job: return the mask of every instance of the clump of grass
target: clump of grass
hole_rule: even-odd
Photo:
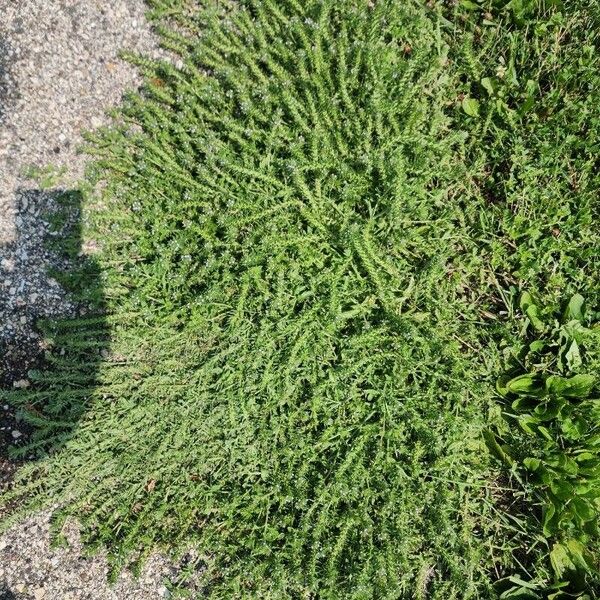
[[[531,146],[543,150],[552,126],[513,112],[518,90],[482,80],[499,48],[517,54],[530,31],[499,21],[489,34],[459,20],[460,15],[412,2],[338,0],[218,2],[154,1],[154,18],[171,20],[162,32],[164,44],[181,57],[181,67],[131,56],[147,77],[143,92],[128,97],[113,127],[90,140],[103,195],[95,200],[91,232],[100,242],[97,316],[54,325],[49,335],[51,369],[35,374],[36,385],[12,398],[40,428],[32,447],[53,451],[22,471],[20,491],[29,498],[28,508],[61,502],[56,520],[76,514],[89,543],[109,547],[115,569],[157,547],[180,550],[193,542],[205,550],[213,598],[494,598],[491,573],[513,572],[512,547],[498,551],[496,526],[487,493],[492,471],[482,438],[493,397],[492,375],[501,371],[501,341],[514,335],[514,327],[499,320],[498,305],[510,306],[510,282],[542,279],[547,264],[556,264],[556,279],[535,282],[547,297],[589,275],[574,268],[582,258],[566,240],[579,225],[591,246],[595,239],[590,221],[594,178],[589,157],[579,158],[576,132],[548,156],[566,152],[585,175],[569,199],[559,239],[551,234],[558,200],[543,204],[539,183],[554,191],[565,188],[558,170],[517,161]],[[539,244],[520,243],[528,216]],[[542,46],[521,69],[543,62],[547,46]],[[570,86],[583,75],[574,67]]]

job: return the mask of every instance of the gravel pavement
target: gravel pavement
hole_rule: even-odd
[[[85,158],[76,153],[82,130],[95,128],[106,122],[105,110],[119,102],[123,92],[139,84],[134,69],[118,59],[118,50],[129,49],[157,56],[158,48],[144,16],[144,0],[0,0],[0,384],[25,385],[27,368],[34,363],[40,351],[40,338],[34,327],[38,318],[71,315],[77,311],[57,282],[48,273],[48,267],[60,267],[61,261],[43,242],[50,234],[47,213],[53,209],[56,193],[41,189],[26,173],[33,167],[41,170],[50,165],[59,171],[61,189],[74,188],[83,171]],[[138,580],[125,572],[113,587],[106,583],[107,566],[105,557],[83,558],[75,524],[69,524],[66,533],[72,544],[65,548],[49,549],[49,514],[42,512],[0,535],[0,599],[71,600],[150,600],[169,596],[168,583],[176,579],[179,568],[160,556],[152,556]],[[27,431],[7,406],[0,406],[0,491],[8,486],[16,464],[6,456],[7,446],[26,438]]]

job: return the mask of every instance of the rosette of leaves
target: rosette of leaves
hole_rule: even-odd
[[[503,421],[494,432],[487,432],[486,441],[493,454],[504,463],[523,486],[530,501],[541,508],[541,537],[547,545],[550,568],[554,581],[550,582],[542,575],[530,583],[514,576],[498,583],[502,598],[596,598],[600,573],[597,549],[600,536],[598,524],[600,515],[600,404],[597,373],[600,329],[594,315],[585,309],[585,300],[579,293],[573,296],[559,318],[539,306],[528,292],[521,296],[520,307],[526,319],[524,326],[524,342],[517,352],[512,370],[497,381],[497,390],[503,400]]]

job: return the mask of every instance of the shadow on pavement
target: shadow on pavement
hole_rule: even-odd
[[[69,439],[87,408],[87,399],[96,382],[97,369],[108,344],[108,334],[104,314],[104,305],[98,267],[95,260],[82,252],[81,192],[74,190],[20,190],[17,195],[16,240],[0,247],[0,492],[9,488],[15,472],[22,463],[56,451]],[[0,519],[15,508],[0,501]]]

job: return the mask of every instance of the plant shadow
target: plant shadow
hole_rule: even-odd
[[[83,247],[82,194],[79,190],[18,190],[17,197],[16,235],[13,241],[0,247],[1,275],[5,283],[0,301],[0,318],[5,322],[0,331],[0,399],[2,403],[0,414],[4,435],[0,443],[0,490],[7,488],[14,473],[23,462],[36,460],[55,452],[68,442],[87,408],[90,395],[96,384],[98,369],[109,343],[100,271],[96,259]],[[18,506],[4,507],[0,495],[0,517]]]

